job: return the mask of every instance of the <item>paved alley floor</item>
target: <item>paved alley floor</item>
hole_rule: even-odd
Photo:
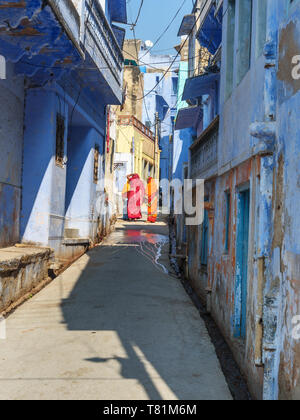
[[[116,231],[101,245],[82,257],[47,287],[12,313],[6,321],[7,340],[0,340],[0,399],[106,399],[110,400],[155,399],[189,399],[196,400],[231,399],[230,393],[205,326],[178,279],[168,273],[168,233],[166,224],[149,225],[143,222],[135,223],[118,222]]]

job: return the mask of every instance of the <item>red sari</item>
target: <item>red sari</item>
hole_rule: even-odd
[[[143,183],[138,174],[135,174],[129,177],[130,191],[127,193],[128,201],[127,207],[128,211],[128,218],[131,220],[138,219],[142,219],[141,204],[145,194],[145,191]]]

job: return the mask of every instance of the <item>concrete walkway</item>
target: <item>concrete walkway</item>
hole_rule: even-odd
[[[47,287],[7,318],[7,340],[0,340],[0,399],[194,399],[232,399],[205,326],[178,279],[164,272],[169,269],[168,260],[167,228],[164,224],[150,225],[143,223],[119,223],[117,229],[105,243],[82,257]]]

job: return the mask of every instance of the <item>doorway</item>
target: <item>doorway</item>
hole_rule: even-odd
[[[246,336],[247,301],[248,254],[249,230],[250,200],[250,190],[248,187],[247,189],[239,190],[237,200],[238,211],[237,228],[236,257],[236,268],[235,291],[235,327],[234,336],[238,338],[245,338]]]

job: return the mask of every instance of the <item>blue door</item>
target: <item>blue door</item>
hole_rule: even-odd
[[[236,253],[237,258],[236,267],[235,298],[235,329],[234,333],[235,337],[245,338],[246,334],[247,301],[247,288],[248,258],[249,225],[250,201],[250,189],[238,193],[238,217]]]

